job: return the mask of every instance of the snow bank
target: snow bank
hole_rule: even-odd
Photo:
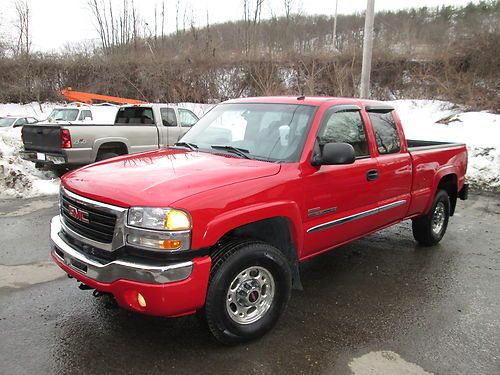
[[[467,180],[473,188],[492,191],[500,191],[500,115],[483,112],[463,112],[460,107],[448,102],[424,100],[399,100],[391,102],[396,109],[401,119],[407,138],[412,139],[459,142],[467,144],[469,160],[468,161]]]
[[[59,187],[59,180],[52,172],[43,172],[38,170],[34,167],[34,163],[23,160],[19,157],[19,152],[22,148],[21,135],[21,131],[19,127],[14,129],[0,129],[0,198],[25,198],[43,195],[57,194]]]
[[[19,156],[19,151],[22,150],[21,131],[20,127],[15,129],[0,129],[0,198],[29,197],[33,197],[43,195],[57,194],[59,187],[59,180],[52,172],[42,172],[36,169],[33,163],[23,160]],[[46,118],[56,104],[52,103],[44,103],[40,104],[35,102],[23,105],[13,103],[5,104],[0,104],[0,116],[32,116],[41,120]]]

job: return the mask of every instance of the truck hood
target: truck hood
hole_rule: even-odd
[[[190,152],[182,150],[159,150],[155,151],[119,157],[90,165],[68,173],[62,179],[62,185],[73,192],[95,200],[123,207],[138,206],[147,206],[168,207],[180,199],[206,191],[231,184],[269,176],[277,174],[282,166],[278,164],[199,152]]]

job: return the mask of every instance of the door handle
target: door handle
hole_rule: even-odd
[[[367,171],[366,175],[367,181],[373,181],[378,179],[379,177],[379,175],[378,170],[374,169],[372,170]]]

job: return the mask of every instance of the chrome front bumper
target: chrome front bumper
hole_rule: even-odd
[[[59,234],[62,228],[60,215],[54,217],[51,221],[50,237],[51,241],[51,251],[54,256],[72,269],[93,280],[104,283],[111,283],[120,279],[153,284],[162,284],[175,282],[187,279],[191,275],[193,268],[193,263],[189,261],[161,266],[155,266],[118,260],[107,263],[101,263],[80,252],[65,242]]]

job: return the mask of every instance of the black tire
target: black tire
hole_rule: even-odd
[[[101,161],[112,158],[118,156],[119,156],[119,154],[114,152],[99,152],[96,158],[96,161]]]
[[[450,204],[449,197],[446,191],[442,190],[437,191],[433,204],[428,214],[413,219],[412,224],[413,236],[418,243],[424,246],[433,246],[440,242],[446,231],[448,225],[450,214]],[[435,221],[441,223],[441,226],[433,225]],[[442,214],[442,220],[438,220],[438,215],[440,218]]]
[[[66,167],[54,167],[53,170],[54,174],[58,177],[60,178],[61,177],[67,172],[70,170]]]
[[[291,294],[292,276],[290,268],[286,258],[279,250],[264,242],[233,240],[219,247],[212,256],[212,267],[204,312],[205,318],[209,328],[214,337],[223,344],[232,345],[245,342],[262,336],[273,328],[284,310]],[[269,305],[261,317],[254,321],[241,324],[233,319],[238,319],[237,314],[230,316],[230,303],[228,297],[231,292],[230,287],[234,287],[234,280],[248,269],[254,267],[263,271],[263,276],[267,270],[275,288],[268,287],[267,292],[273,290]],[[258,298],[264,300],[266,294],[264,286]],[[262,285],[269,281],[262,282],[257,278]]]

